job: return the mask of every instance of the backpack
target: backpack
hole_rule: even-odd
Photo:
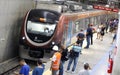
[[[72,50],[70,52],[70,57],[72,58],[80,56],[79,55],[80,50],[81,52],[81,47],[79,46],[73,46]]]
[[[69,52],[68,54],[68,49],[65,49],[62,53],[62,55],[61,60],[66,61],[68,60]]]

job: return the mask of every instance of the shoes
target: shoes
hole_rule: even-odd
[[[79,53],[82,54],[82,52]]]
[[[76,71],[72,71],[72,74],[76,73],[74,72]]]
[[[84,47],[84,49],[88,49],[88,47]]]
[[[65,71],[68,73],[70,73],[70,70]]]

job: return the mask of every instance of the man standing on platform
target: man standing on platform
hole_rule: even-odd
[[[75,71],[77,64],[80,52],[81,48],[78,43],[78,41],[74,44],[76,45],[73,45],[72,49],[70,51],[69,60],[67,68],[67,71],[65,72],[70,72],[70,68],[73,61],[72,73],[75,73]]]
[[[81,29],[79,34],[77,36],[77,41],[78,41],[80,46],[82,47],[85,36],[83,30],[84,29]]]
[[[77,36],[77,40],[80,47],[82,48],[83,43],[85,36],[83,30],[84,29],[81,29],[79,34]],[[80,53],[82,53],[81,51]]]
[[[57,45],[54,45],[56,46],[52,46],[54,47],[52,48],[55,52],[52,58],[51,68],[52,72],[52,75],[57,75],[57,73],[59,69],[60,65],[59,67],[61,58],[61,53],[60,53]]]
[[[86,49],[88,49],[89,48],[91,36],[93,35],[91,25],[89,23],[86,33],[86,38],[87,44],[85,48]]]

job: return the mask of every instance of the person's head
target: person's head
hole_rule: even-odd
[[[41,62],[43,61],[39,59],[37,62],[37,64],[38,66],[44,64]]]
[[[60,49],[64,50],[65,48],[65,46],[61,44],[60,47]]]
[[[65,46],[61,44],[60,47],[60,52],[64,52],[62,51],[65,50]]]
[[[59,51],[59,49],[57,45],[54,45],[52,49],[54,49],[52,50],[56,52]]]
[[[22,66],[26,64],[26,63],[24,59],[20,59],[19,64]]]
[[[92,24],[88,24],[88,27],[92,27],[94,25]]]
[[[90,67],[88,63],[85,63],[84,66],[85,71],[86,70],[90,69]]]
[[[83,29],[79,30],[82,32],[83,32]]]

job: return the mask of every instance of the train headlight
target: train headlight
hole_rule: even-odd
[[[25,40],[25,37],[22,37],[23,40]]]
[[[56,44],[54,43],[56,42],[52,42],[52,45]]]

